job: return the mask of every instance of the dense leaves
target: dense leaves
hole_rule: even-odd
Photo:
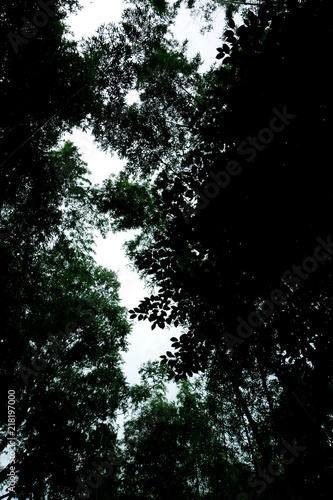
[[[302,465],[307,474],[301,473],[301,465],[280,488],[280,495],[299,499],[305,491],[318,496],[317,481],[328,485],[331,472],[331,449],[332,349],[330,336],[331,322],[331,228],[332,192],[328,165],[331,152],[329,138],[332,132],[332,78],[327,64],[332,48],[331,7],[328,1],[291,1],[267,2],[245,13],[243,24],[237,26],[230,13],[217,54],[220,66],[204,75],[194,88],[187,79],[187,91],[192,97],[187,119],[188,135],[183,137],[182,154],[167,163],[160,175],[152,178],[152,191],[159,214],[152,212],[151,225],[142,226],[142,235],[129,246],[129,252],[142,274],[152,286],[153,294],[143,299],[132,315],[151,322],[152,328],[181,324],[185,330],[174,343],[174,349],[161,356],[161,363],[169,367],[170,376],[180,380],[216,365],[221,367],[220,375],[215,374],[216,392],[228,381],[248,424],[253,464],[270,461],[275,445],[286,437],[309,443]],[[245,398],[244,392],[254,381],[264,393],[274,419],[264,413],[251,389]],[[146,147],[155,148],[153,141],[141,151],[135,152],[137,175],[150,176],[150,170],[145,168]],[[271,401],[269,385],[274,380],[282,399]],[[173,105],[167,91],[159,87],[159,101]],[[146,136],[154,137],[152,126]],[[152,123],[151,110],[146,123]],[[177,89],[180,97],[184,89]]]
[[[78,474],[84,473],[98,454],[106,454],[107,446],[100,441],[104,429],[116,440],[116,411],[125,405],[127,387],[121,367],[122,361],[120,352],[127,349],[127,336],[130,329],[124,309],[119,306],[119,285],[115,273],[97,266],[92,257],[93,230],[104,227],[103,217],[94,212],[87,169],[73,143],[63,141],[63,134],[75,125],[80,125],[93,107],[99,107],[97,87],[95,96],[89,87],[93,76],[92,60],[79,52],[76,43],[67,41],[64,20],[68,13],[77,6],[77,2],[56,2],[59,9],[55,15],[53,2],[47,22],[33,37],[29,27],[23,43],[15,44],[24,32],[21,18],[36,19],[37,2],[2,2],[1,25],[1,102],[0,239],[1,367],[1,452],[8,453],[7,426],[7,390],[14,390],[16,399],[13,431],[17,438],[15,462],[17,482],[14,490],[8,490],[8,455],[2,456],[5,465],[0,474],[9,498],[64,498],[65,493],[73,494],[77,485],[75,479]],[[37,25],[46,17],[39,14]]]
[[[92,464],[115,459],[111,472],[95,487],[98,498],[159,498],[238,499],[256,496],[271,499],[327,498],[332,492],[332,241],[330,164],[332,127],[332,75],[328,64],[332,51],[332,8],[329,0],[285,0],[258,2],[206,2],[203,13],[207,21],[219,6],[228,6],[220,46],[212,48],[217,63],[205,73],[200,72],[200,57],[187,58],[187,43],[179,44],[170,32],[182,2],[138,0],[125,10],[120,23],[101,26],[95,36],[78,45],[65,39],[67,12],[78,7],[76,2],[56,2],[60,8],[36,34],[21,29],[21,17],[34,18],[34,7],[26,2],[5,3],[1,19],[1,113],[0,266],[2,328],[0,377],[3,387],[16,390],[17,496],[30,499],[74,497],[90,475]],[[121,369],[121,351],[126,350],[130,326],[119,302],[116,274],[96,265],[92,256],[93,230],[106,231],[108,222],[114,230],[137,229],[137,236],[127,244],[128,255],[151,291],[129,314],[155,330],[179,327],[160,363],[149,362],[141,369],[142,382],[129,388]],[[98,144],[106,151],[114,152],[127,161],[124,170],[98,186],[89,185],[87,168],[74,145],[61,139],[73,126],[90,127]],[[7,393],[2,393],[1,452],[8,445],[5,413]],[[169,402],[166,397],[166,378],[178,382],[177,402]],[[117,437],[116,418],[119,409],[125,414],[124,437]],[[8,33],[29,34],[19,45]],[[186,2],[195,14],[198,2]],[[128,95],[135,95],[138,101],[129,105]],[[6,485],[8,466],[0,474]]]

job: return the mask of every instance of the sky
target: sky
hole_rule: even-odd
[[[145,289],[137,274],[128,268],[129,262],[122,247],[125,241],[130,240],[135,231],[130,231],[125,233],[109,234],[105,240],[100,236],[96,237],[96,252],[95,259],[97,263],[118,273],[118,278],[121,284],[120,295],[122,305],[130,309],[137,307],[141,299],[150,294]],[[172,328],[168,330],[162,330],[158,328],[152,331],[150,322],[135,322],[132,333],[129,339],[130,346],[128,352],[123,354],[125,374],[129,383],[139,383],[140,379],[138,369],[143,362],[150,360],[156,360],[170,348],[170,337],[178,337],[183,331],[179,328]],[[192,57],[199,51],[204,62],[202,71],[207,70],[215,62],[216,48],[221,45],[221,36],[224,24],[224,13],[222,7],[214,19],[214,30],[204,35],[200,34],[201,25],[198,19],[193,19],[187,9],[182,8],[174,29],[175,38],[181,41],[189,39],[188,55]],[[92,36],[102,23],[119,22],[124,5],[121,0],[80,0],[84,8],[75,15],[71,15],[67,18],[67,22],[76,40]],[[88,164],[88,168],[92,173],[90,180],[94,183],[98,183],[113,173],[118,173],[124,164],[117,156],[101,152],[94,143],[91,134],[76,130],[69,139],[81,150],[83,160]],[[169,397],[173,398],[175,394],[175,387],[170,386]]]

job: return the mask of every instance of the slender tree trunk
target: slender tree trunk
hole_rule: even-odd
[[[244,418],[243,412],[241,412],[241,416],[243,423],[249,446],[251,452],[253,464],[255,469],[258,469],[258,465],[256,459],[253,447],[251,438],[248,432],[247,425]]]
[[[238,385],[235,379],[231,376],[231,382],[235,392],[235,394],[238,399],[242,409],[247,418],[257,443],[260,451],[265,461],[269,461],[269,458],[256,424],[252,417],[247,405],[242,395]]]
[[[222,399],[222,428],[223,442],[223,446],[225,454],[225,459],[227,464],[228,476],[230,487],[230,493],[233,497],[234,496],[231,478],[230,467],[229,461],[228,458],[228,449],[226,443],[226,434],[224,422],[223,417],[223,397]]]

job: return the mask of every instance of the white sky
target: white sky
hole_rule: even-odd
[[[150,294],[145,289],[137,274],[131,271],[126,265],[128,263],[122,244],[132,236],[134,232],[111,234],[105,239],[101,237],[96,237],[96,254],[95,259],[97,263],[118,273],[118,278],[121,284],[120,293],[122,304],[130,309],[136,307],[141,299]],[[125,363],[124,370],[129,383],[139,383],[138,369],[143,362],[158,359],[161,354],[170,349],[170,338],[174,336],[178,337],[182,330],[174,328],[167,330],[156,329],[152,331],[151,324],[147,322],[135,322],[132,333],[129,339],[130,344],[129,351],[123,355]],[[201,26],[198,21],[191,17],[188,10],[182,9],[175,26],[174,33],[177,40],[183,41],[186,37],[189,41],[188,56],[193,56],[200,51],[204,63],[202,69],[206,71],[215,60],[216,48],[222,44],[220,38],[224,24],[224,13],[222,7],[214,21],[214,30],[204,35],[199,32]],[[124,4],[119,0],[80,0],[84,8],[78,14],[69,16],[67,21],[76,40],[93,35],[96,30],[102,23],[115,22],[120,20]],[[116,155],[106,154],[97,149],[90,134],[76,130],[70,138],[82,152],[82,156],[92,174],[90,179],[94,183],[100,182],[111,174],[119,172],[123,163]],[[174,396],[174,391],[170,391],[170,397]]]

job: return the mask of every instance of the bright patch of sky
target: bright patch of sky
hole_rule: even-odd
[[[134,235],[134,231],[129,231],[125,233],[109,234],[105,240],[100,236],[96,236],[96,252],[95,259],[98,264],[111,269],[118,273],[118,278],[121,284],[120,295],[122,304],[129,309],[136,307],[141,299],[150,294],[139,279],[137,274],[129,269],[129,263],[122,245]],[[170,337],[179,336],[181,328],[166,330],[156,329],[152,332],[150,322],[135,322],[129,341],[130,345],[129,350],[123,356],[125,362],[124,369],[129,383],[138,383],[140,379],[138,372],[140,365],[147,360],[158,360],[160,355],[170,349]],[[216,48],[221,45],[221,36],[224,25],[224,12],[222,8],[215,14],[213,30],[203,35],[199,33],[202,26],[199,19],[192,18],[187,9],[182,8],[176,21],[174,29],[175,38],[180,41],[189,39],[188,54],[191,58],[199,51],[203,59],[202,71],[207,70],[216,60]],[[120,0],[85,0],[80,2],[84,8],[75,15],[71,15],[67,18],[67,22],[76,40],[92,36],[101,24],[120,21],[123,9],[126,5]],[[91,134],[76,130],[70,138],[81,151],[83,159],[92,173],[90,180],[94,183],[99,183],[105,179],[112,173],[118,173],[124,164],[116,155],[107,154],[100,151],[93,142]],[[173,398],[175,394],[175,389],[170,388],[169,397]],[[136,96],[132,96],[133,102]]]

